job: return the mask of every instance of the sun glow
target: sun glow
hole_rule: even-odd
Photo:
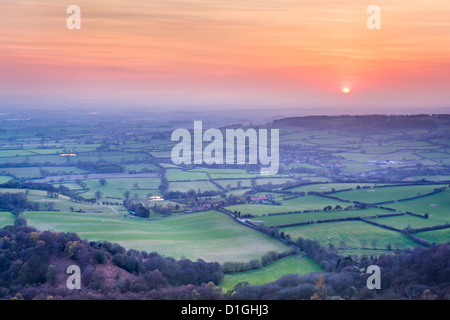
[[[345,94],[349,94],[350,93],[350,89],[349,88],[345,88],[341,91]]]

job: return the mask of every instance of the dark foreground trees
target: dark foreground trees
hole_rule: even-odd
[[[7,226],[0,230],[0,299],[183,299],[245,299],[345,299],[450,299],[450,243],[424,248],[418,248],[401,254],[384,255],[377,258],[365,257],[357,262],[348,257],[343,257],[321,246],[316,241],[299,239],[296,244],[309,256],[321,265],[326,272],[303,275],[286,275],[274,282],[261,286],[257,286],[241,283],[229,292],[225,293],[218,287],[223,278],[223,269],[219,263],[206,262],[202,260],[193,261],[186,259],[177,260],[170,257],[163,257],[157,253],[125,249],[118,244],[107,242],[89,242],[72,233],[39,232],[35,229],[27,226],[24,219],[18,218],[14,226]],[[364,270],[373,263],[381,268],[381,290],[370,290],[366,288],[366,281],[369,276]],[[65,284],[69,276],[65,271],[69,265],[78,265],[81,270],[82,290],[69,290]]]
[[[238,284],[233,291],[228,294],[231,299],[280,300],[287,299],[291,300],[316,298],[327,299],[414,299],[420,300],[435,299],[450,300],[450,243],[434,246],[427,248],[418,247],[411,251],[400,254],[383,255],[377,258],[365,257],[357,262],[348,257],[344,258],[322,247],[316,241],[299,239],[297,243],[312,258],[331,272],[303,275],[287,275],[274,282],[264,285],[254,286],[243,283]],[[381,290],[369,290],[366,285],[367,280],[370,275],[365,272],[366,268],[371,265],[378,265],[381,270]]]
[[[76,234],[70,233],[39,232],[22,221],[14,226],[7,226],[0,230],[0,299],[145,299],[220,299],[224,297],[216,287],[223,277],[222,267],[217,263],[208,263],[202,260],[193,261],[186,259],[179,260],[163,257],[156,253],[141,252],[136,250],[126,250],[117,244],[106,242],[90,242],[80,239]],[[69,265],[78,265],[81,270],[82,290],[69,290],[65,284],[69,276],[65,271]]]

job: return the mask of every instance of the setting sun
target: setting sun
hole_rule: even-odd
[[[349,88],[345,88],[341,91],[345,94],[349,94],[350,93],[350,89]]]

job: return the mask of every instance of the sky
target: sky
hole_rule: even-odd
[[[417,0],[413,1],[387,0],[258,0],[58,0],[0,0],[0,104],[3,108],[23,106],[47,106],[62,107],[67,105],[120,107],[137,106],[148,108],[163,107],[187,110],[191,108],[223,109],[258,108],[313,108],[346,112],[371,113],[381,110],[418,111],[426,113],[439,109],[450,113],[450,4],[447,0]],[[68,18],[67,7],[74,4],[81,8],[81,30],[68,30],[66,22]],[[368,5],[378,5],[381,11],[381,29],[371,30],[366,26]],[[345,87],[351,93],[342,94]]]

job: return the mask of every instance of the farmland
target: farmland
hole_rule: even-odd
[[[389,201],[393,201],[417,196],[432,192],[436,188],[443,185],[417,185],[415,186],[401,186],[378,188],[373,188],[356,190],[346,191],[342,192],[338,194],[339,198],[347,200],[358,201],[368,203],[375,203]]]
[[[403,249],[408,248],[412,248],[417,245],[406,236],[402,234],[393,231],[387,230],[358,221],[351,221],[349,222],[336,222],[320,224],[314,224],[310,226],[299,226],[283,228],[284,232],[288,234],[293,238],[301,237],[308,239],[314,239],[326,247],[331,243],[337,249],[359,248],[369,247],[375,239],[377,242],[376,248],[385,249],[389,243],[395,248]]]
[[[226,275],[223,281],[220,285],[223,289],[225,291],[233,289],[236,284],[240,282],[245,281],[251,284],[265,284],[276,280],[286,274],[298,274],[300,275],[313,272],[319,272],[322,270],[315,262],[308,258],[294,255],[277,260],[269,265],[257,270],[253,270]]]
[[[338,218],[374,216],[378,214],[382,214],[386,213],[382,210],[376,209],[367,209],[365,210],[360,210],[338,211],[323,211],[302,213],[288,214],[276,215],[270,216],[258,217],[258,220],[263,221],[265,226],[273,226],[282,225],[305,222],[325,220]]]
[[[10,225],[14,224],[14,216],[11,212],[5,211],[0,211],[0,226]]]
[[[41,230],[50,230],[60,232],[76,232],[80,237],[92,240],[104,240],[118,243],[126,248],[132,248],[149,252],[155,251],[163,255],[179,258],[184,257],[196,260],[200,258],[206,261],[216,261],[220,262],[233,261],[246,261],[259,258],[270,250],[281,251],[287,250],[286,246],[255,231],[249,231],[243,226],[235,225],[231,219],[214,211],[210,211],[156,220],[143,220],[135,218],[127,218],[121,217],[113,212],[107,213],[39,212],[27,212],[24,216],[30,224]]]
[[[448,120],[439,118],[425,130],[418,124],[392,127],[371,123],[362,127],[358,119],[335,118],[319,120],[331,123],[314,126],[314,119],[280,119],[263,126],[280,128],[280,171],[272,176],[260,175],[261,168],[255,164],[173,165],[170,155],[175,143],[170,140],[171,131],[179,125],[192,126],[192,122],[182,119],[176,125],[170,121],[155,123],[154,114],[135,115],[125,119],[107,114],[100,120],[87,115],[54,120],[51,115],[33,115],[34,122],[4,122],[0,134],[0,193],[23,193],[34,209],[21,212],[19,216],[38,229],[77,233],[82,239],[115,241],[126,248],[149,251],[178,258],[201,259],[223,263],[232,261],[247,262],[259,258],[269,251],[282,252],[293,248],[298,238],[311,239],[341,255],[358,259],[365,255],[374,255],[400,253],[409,248],[449,242],[450,238],[448,226],[450,219],[450,188]],[[241,280],[259,285],[289,273],[302,274],[321,270],[320,266],[300,251],[261,268],[227,274],[222,286],[228,290]],[[14,223],[14,214],[0,207],[0,226]],[[140,204],[145,210],[137,213]]]

